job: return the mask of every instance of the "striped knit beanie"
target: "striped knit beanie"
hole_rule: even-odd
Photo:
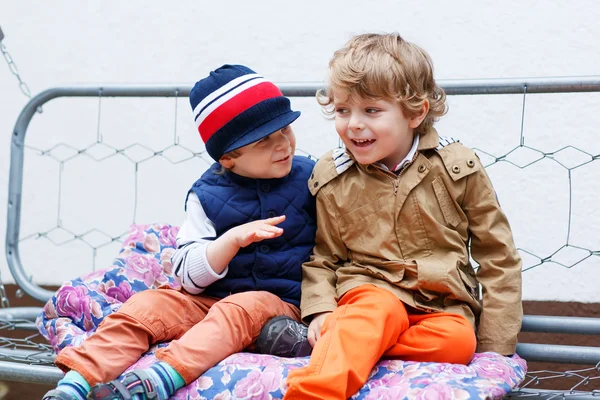
[[[300,112],[291,110],[289,99],[283,96],[277,86],[245,66],[237,65],[224,65],[196,83],[190,93],[190,102],[197,128],[209,154],[217,162],[224,154],[255,142],[281,129],[290,124],[300,116]]]

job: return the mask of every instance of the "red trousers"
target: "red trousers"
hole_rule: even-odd
[[[283,301],[275,295],[264,291],[239,293],[220,299],[202,295],[191,295],[184,292],[170,289],[145,290],[134,295],[116,312],[105,318],[98,328],[97,332],[84,341],[81,347],[69,347],[62,350],[55,360],[55,364],[64,371],[74,370],[81,374],[91,386],[116,379],[124,370],[135,362],[155,343],[171,341],[168,346],[157,351],[155,356],[176,369],[188,384],[226,357],[242,350],[254,342],[266,322],[275,316],[284,315],[299,320],[300,314],[297,307]]]
[[[298,399],[345,400],[352,396],[365,384],[372,369],[381,357],[397,358],[406,360],[440,362],[467,364],[473,357],[476,347],[476,338],[474,329],[467,319],[459,315],[447,313],[415,314],[408,314],[404,304],[389,291],[370,285],[364,285],[348,291],[338,302],[338,308],[326,318],[321,330],[321,337],[315,346],[308,366],[291,371],[288,376],[288,389],[283,399],[289,400]]]

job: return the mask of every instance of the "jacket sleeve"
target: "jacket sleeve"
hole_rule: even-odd
[[[479,170],[467,177],[465,196],[462,205],[468,219],[471,236],[471,255],[478,264],[477,278],[482,287],[482,311],[479,319],[477,352],[493,351],[505,355],[513,354],[516,348],[517,336],[520,331],[523,313],[521,299],[522,287],[521,274],[522,266],[520,257],[514,243],[511,230],[506,217],[501,209],[489,177],[481,165]]]
[[[337,284],[336,269],[347,260],[347,251],[341,239],[335,211],[324,190],[320,190],[316,196],[317,222],[317,229],[313,254],[310,261],[304,263],[302,267],[303,272],[301,306],[301,312],[303,321],[308,323],[314,314],[330,311],[334,311],[337,307],[336,282]]]

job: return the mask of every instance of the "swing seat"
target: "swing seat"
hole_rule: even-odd
[[[66,282],[46,304],[36,321],[38,329],[47,339],[56,353],[69,346],[78,346],[95,332],[102,319],[114,312],[134,293],[163,286],[178,288],[180,284],[174,276],[170,260],[176,245],[175,240],[179,227],[162,224],[147,225],[132,225],[119,254],[110,267]],[[476,355],[468,366],[442,363],[424,363],[394,360],[382,360],[373,369],[368,381],[351,399],[395,399],[435,398],[480,399],[500,398],[508,394],[524,380],[527,369],[526,362],[517,355],[505,357],[495,353],[488,352]],[[309,358],[286,358],[242,352],[230,356],[212,368],[192,383],[176,392],[173,399],[281,399],[287,388],[286,378],[290,370],[307,365]],[[168,343],[162,343],[153,347],[125,372],[135,369],[148,367],[154,360],[154,351]]]

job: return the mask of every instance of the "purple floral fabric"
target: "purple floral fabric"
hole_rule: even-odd
[[[88,337],[93,334],[104,317],[115,311],[133,294],[140,291],[161,286],[179,287],[179,281],[174,277],[170,260],[176,245],[175,240],[179,228],[164,224],[132,225],[122,250],[109,268],[66,282],[47,303],[36,321],[39,330],[46,337],[57,353],[66,346],[78,346]],[[422,363],[393,360],[382,361],[374,368],[368,381],[352,399],[487,399],[500,398],[519,385],[526,373],[526,362],[516,355],[510,358],[493,353],[476,354],[469,366],[437,363]],[[238,353],[227,358],[192,383],[176,393],[173,399],[242,399],[257,400],[281,398],[287,389],[285,381],[289,371],[307,365],[308,358],[291,359],[247,353]],[[128,370],[147,366],[155,361],[154,354],[155,346]]]
[[[157,288],[161,286],[179,287],[180,285],[172,270],[171,257],[176,246],[175,240],[179,228],[164,224],[132,225],[121,251],[110,267],[64,283],[57,292],[46,304],[36,323],[39,330],[47,339],[57,353],[66,346],[77,345],[94,333],[103,318],[115,311],[133,294],[151,288]]]

